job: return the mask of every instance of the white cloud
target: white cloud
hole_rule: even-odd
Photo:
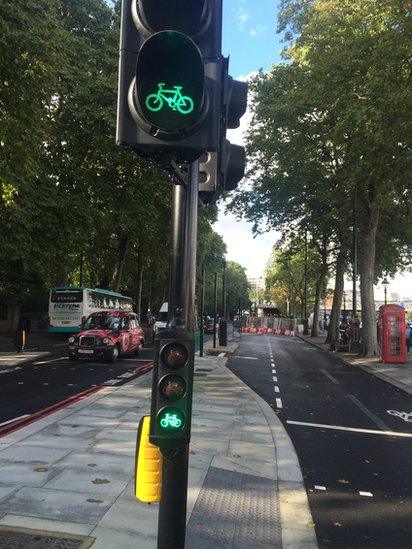
[[[219,217],[217,222],[213,227],[223,238],[228,248],[227,259],[240,263],[247,271],[247,275],[251,277],[260,276],[263,274],[273,246],[281,235],[275,231],[271,231],[253,239],[252,228],[252,224],[245,221],[237,221],[233,215],[224,212],[224,203],[219,208]]]
[[[268,28],[268,26],[266,25],[256,25],[250,29],[249,34],[252,37],[256,37],[261,35],[265,33]]]
[[[245,29],[246,23],[251,19],[251,15],[246,11],[244,7],[240,6],[235,7],[237,8],[232,8],[232,11],[235,15],[237,22],[238,27],[240,31],[244,31]]]

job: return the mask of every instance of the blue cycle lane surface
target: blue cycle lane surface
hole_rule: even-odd
[[[403,419],[401,413],[412,412],[411,396],[362,370],[347,366],[338,359],[296,338],[273,336],[244,335],[236,354],[229,359],[229,368],[244,381],[272,407],[284,424],[293,442],[300,461],[320,547],[412,547],[412,423]]]

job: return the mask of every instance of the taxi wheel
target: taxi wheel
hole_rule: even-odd
[[[118,360],[119,356],[119,350],[118,346],[114,346],[110,353],[109,358],[110,362],[114,363],[115,362]]]

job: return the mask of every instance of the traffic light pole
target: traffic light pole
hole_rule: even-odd
[[[199,178],[199,164],[196,160],[189,166],[189,178],[187,186],[179,185],[174,188],[172,231],[172,244],[169,303],[173,304],[174,312],[171,322],[181,319],[184,328],[190,332],[195,332],[195,291],[197,235],[197,217]],[[159,507],[157,549],[184,549],[185,543],[187,499],[188,466],[189,462],[189,446],[185,445],[177,448],[161,449],[164,458],[163,463],[162,493]]]
[[[203,265],[202,272],[201,290],[200,303],[200,346],[199,353],[200,357],[203,357],[204,347],[204,318],[205,296],[205,278],[206,280],[205,273],[205,268]]]

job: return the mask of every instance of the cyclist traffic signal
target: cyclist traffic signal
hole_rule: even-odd
[[[152,393],[150,431],[150,442],[161,448],[172,448],[190,443],[190,435],[194,357],[194,335],[184,330],[164,330],[156,335],[154,348],[155,358]]]
[[[228,74],[228,58],[223,58],[222,63],[222,109],[223,115],[220,133],[220,144],[218,154],[211,151],[204,153],[200,159],[200,173],[199,186],[200,198],[204,204],[215,203],[221,192],[234,190],[244,176],[245,168],[245,150],[242,146],[231,144],[226,138],[226,130],[240,127],[240,120],[247,108],[247,99],[248,87],[247,83],[235,80]]]
[[[203,150],[219,150],[219,140],[221,81],[221,46],[222,0],[123,0],[122,6],[117,129],[117,144],[132,148],[145,155],[155,157],[172,157],[182,160],[192,160],[200,156]]]

